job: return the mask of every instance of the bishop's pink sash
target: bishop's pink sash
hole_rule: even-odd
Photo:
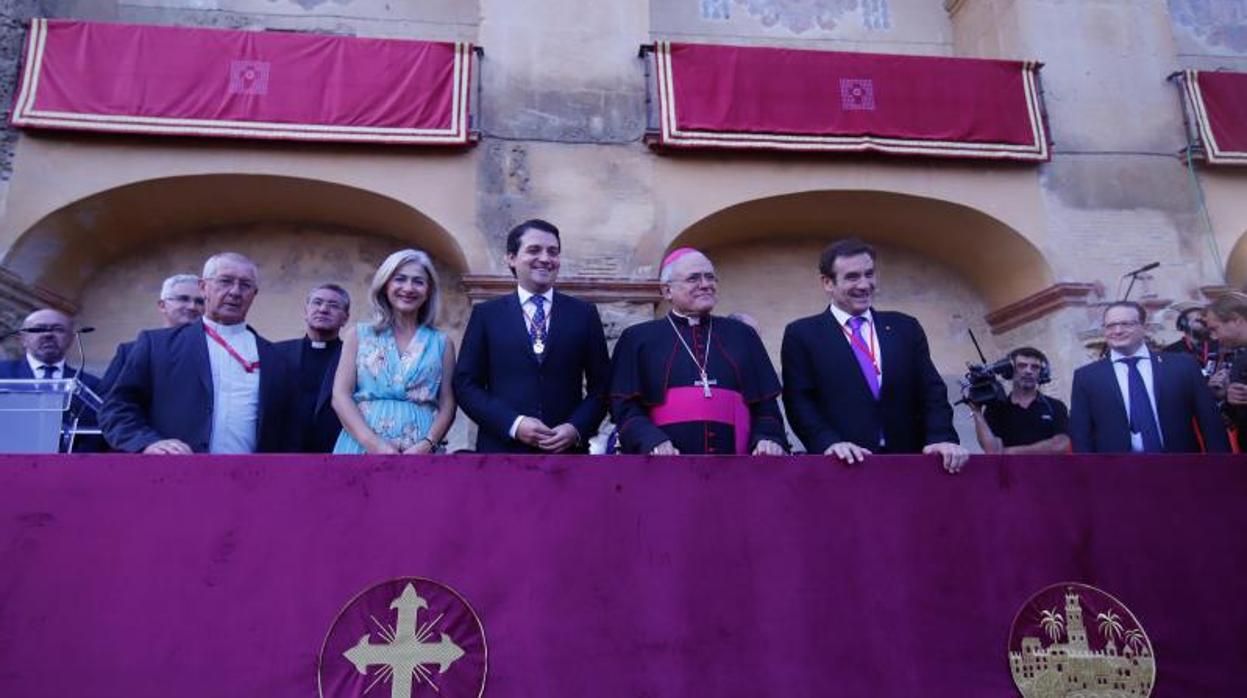
[[[740,392],[716,387],[711,390],[711,397],[707,398],[701,387],[676,387],[668,389],[665,402],[650,409],[650,418],[657,425],[701,421],[708,421],[732,425],[735,436],[735,454],[746,454],[752,425],[749,410]]]

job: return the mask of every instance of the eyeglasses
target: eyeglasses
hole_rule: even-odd
[[[331,311],[336,311],[345,310],[345,305],[337,301],[329,300],[323,300],[318,298],[314,298],[309,301],[309,305],[316,308],[322,308]]]
[[[227,291],[236,286],[241,293],[248,293],[256,289],[256,283],[247,279],[239,279],[227,276],[219,276],[210,279],[216,288],[222,291]]]
[[[189,304],[192,303],[197,306],[205,306],[205,301],[204,297],[198,296],[192,296],[183,294],[165,297],[161,300],[170,301],[174,301],[185,304]]]
[[[691,285],[698,285],[702,283],[716,284],[718,280],[716,275],[712,272],[690,274],[687,278],[676,281]]]
[[[67,327],[60,325],[35,325],[30,327],[22,328],[22,332],[26,334],[66,334],[70,331]]]
[[[1124,321],[1118,322],[1107,323],[1103,325],[1105,331],[1108,332],[1135,328],[1141,325],[1141,323],[1137,321]]]

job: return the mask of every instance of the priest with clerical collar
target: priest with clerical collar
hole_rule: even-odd
[[[296,387],[287,396],[292,402],[289,411],[289,450],[307,453],[331,453],[342,427],[338,417],[331,404],[333,382],[342,347],[341,329],[349,319],[350,297],[346,289],[335,283],[322,283],[310,290],[305,303],[305,337],[278,342],[275,346],[289,368]]]
[[[680,248],[667,255],[660,270],[661,291],[672,309],[665,317],[627,328],[616,345],[612,367],[611,412],[619,431],[619,442],[623,452],[660,455],[689,454],[749,454],[782,455],[788,446],[777,398],[782,391],[776,372],[756,331],[741,321],[711,314],[717,301],[717,279],[712,262],[696,249]]]
[[[109,445],[120,451],[175,455],[194,453],[235,454],[287,451],[289,393],[286,366],[270,343],[246,325],[246,317],[259,289],[257,267],[253,261],[239,253],[223,252],[208,258],[198,285],[206,301],[202,320],[171,327],[140,332],[100,413],[101,426]]]

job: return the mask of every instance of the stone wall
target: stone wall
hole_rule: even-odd
[[[1108,1],[1018,0],[621,0],[601,4],[572,0],[94,0],[13,0],[0,7],[0,98],[8,108],[25,24],[30,16],[476,42],[484,47],[475,117],[482,141],[467,152],[193,139],[145,139],[3,132],[0,168],[0,322],[44,298],[82,307],[82,319],[101,328],[90,351],[93,366],[105,362],[111,346],[153,320],[151,289],[170,272],[194,267],[218,244],[238,245],[261,259],[267,284],[255,310],[258,328],[275,337],[294,336],[303,289],[326,275],[350,281],[352,290],[391,246],[432,239],[407,230],[439,228],[452,237],[466,274],[505,276],[501,242],[509,226],[533,215],[551,219],[564,231],[564,275],[650,280],[664,251],[692,229],[722,267],[724,310],[753,314],[773,354],[784,324],[825,304],[812,268],[819,247],[834,236],[853,233],[883,243],[881,305],[914,313],[924,322],[939,370],[951,383],[973,356],[966,331],[973,328],[992,358],[1021,343],[1037,344],[1054,358],[1057,396],[1068,394],[1068,373],[1087,356],[1082,342],[1097,320],[1092,306],[1066,308],[994,337],[984,315],[1059,282],[1094,283],[1113,296],[1123,271],[1157,260],[1163,265],[1139,290],[1161,303],[1201,297],[1202,288],[1220,283],[1232,256],[1247,280],[1247,173],[1187,166],[1179,155],[1185,145],[1177,89],[1164,78],[1181,67],[1247,69],[1243,3],[1229,0]],[[649,118],[645,67],[637,47],[657,39],[773,45],[815,49],[1043,60],[1043,84],[1054,145],[1052,162],[1037,167],[918,159],[757,154],[656,155],[643,143]],[[216,192],[229,218],[196,227],[195,215],[213,216],[215,201],[178,208],[124,200],[132,212],[123,216],[97,197],[163,178],[230,174],[303,178],[376,194],[419,225],[392,212],[342,217],[340,209],[375,205],[333,189],[321,202],[292,198],[285,210],[244,203],[227,188]],[[838,211],[835,196],[800,201],[750,236],[716,215],[753,202],[808,192],[896,194],[881,206]],[[602,306],[613,333],[651,313],[648,305],[637,303]],[[890,206],[916,211],[937,204],[969,212],[898,218]],[[106,235],[95,256],[73,257],[76,244]],[[468,303],[460,298],[445,321],[452,333],[459,329]]]

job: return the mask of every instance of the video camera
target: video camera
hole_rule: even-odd
[[[962,382],[962,398],[957,404],[965,403],[980,406],[995,402],[1004,402],[1009,396],[999,379],[1014,380],[1014,357],[1020,353],[1027,355],[1034,353],[1041,359],[1042,365],[1037,381],[1041,385],[1051,381],[1050,366],[1047,358],[1038,350],[1028,347],[1013,350],[1009,355],[992,363],[988,363],[971,329],[969,334],[982,363],[977,364],[967,363],[968,370]]]
[[[962,402],[978,406],[996,402],[1001,402],[1007,399],[1007,392],[998,377],[1011,379],[1013,374],[1012,358],[1006,357],[992,363],[968,364],[968,370],[962,382]]]

